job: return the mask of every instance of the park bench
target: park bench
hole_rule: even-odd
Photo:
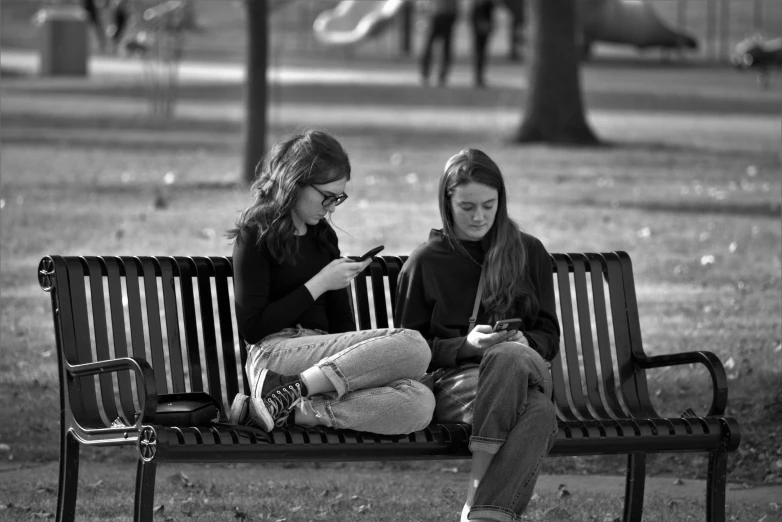
[[[152,520],[156,467],[159,462],[232,462],[469,459],[470,425],[433,423],[424,430],[398,437],[331,429],[279,428],[268,434],[252,427],[219,423],[207,426],[163,426],[154,422],[158,394],[202,390],[221,400],[224,410],[237,392],[249,393],[245,373],[246,347],[235,331],[231,258],[221,257],[75,257],[47,256],[39,262],[39,283],[51,296],[59,368],[61,413],[60,466],[57,520],[75,519],[80,446],[137,446],[138,456],[134,510],[136,520]],[[702,351],[649,356],[643,351],[631,262],[626,253],[552,254],[553,275],[562,330],[561,352],[551,365],[560,432],[550,455],[627,454],[624,521],[641,521],[647,454],[658,452],[708,452],[706,515],[709,521],[724,521],[727,453],[738,448],[740,435],[737,421],[724,416],[727,400],[727,379],[722,363],[713,353]],[[690,409],[680,417],[661,417],[652,405],[646,379],[646,369],[695,364],[703,364],[712,378],[713,395],[708,413],[700,417]],[[354,282],[351,291],[358,326],[362,329],[391,327],[397,277],[406,257],[378,256]]]

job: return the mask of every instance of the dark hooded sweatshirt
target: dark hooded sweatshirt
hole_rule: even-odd
[[[397,285],[395,325],[417,330],[424,336],[433,351],[430,369],[456,367],[465,361],[457,360],[457,353],[465,341],[477,291],[484,255],[482,241],[461,241],[469,256],[454,250],[440,230],[432,230],[428,241],[414,250],[402,268]],[[537,298],[539,310],[524,317],[521,301],[507,314],[505,318],[518,317],[523,320],[522,332],[531,345],[546,361],[553,359],[559,351],[560,330],[556,310],[551,258],[543,245],[537,238],[522,232],[522,241],[527,250],[529,286]],[[481,305],[476,324],[489,324],[489,317]]]

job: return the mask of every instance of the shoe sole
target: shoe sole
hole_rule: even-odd
[[[257,419],[252,419],[256,422],[261,421],[262,425],[258,426],[268,433],[275,428],[275,422],[270,413],[264,404],[262,399],[259,399],[253,403],[255,406],[255,412],[259,418]],[[264,368],[261,372],[257,382],[256,389],[263,389],[263,383],[265,382],[265,378],[269,370]],[[250,401],[254,401],[254,397],[250,397]]]
[[[228,419],[231,424],[242,425],[241,419],[246,419],[248,416],[248,403],[249,397],[241,393],[237,393],[234,398],[231,404],[228,416]]]

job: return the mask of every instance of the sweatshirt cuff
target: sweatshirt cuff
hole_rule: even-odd
[[[436,339],[433,344],[433,356],[430,367],[435,368],[452,368],[458,366],[457,359],[457,355],[464,342],[466,342],[466,337],[457,337],[449,339]]]
[[[528,343],[528,346],[540,354],[543,359],[550,362],[553,357],[552,357],[542,349],[541,345],[535,340],[535,335],[529,332],[523,331],[521,332]]]
[[[314,304],[315,300],[307,287],[303,284],[296,290],[296,291],[304,296],[308,304],[308,306]]]

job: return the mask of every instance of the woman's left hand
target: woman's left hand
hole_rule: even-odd
[[[526,338],[523,334],[522,332],[517,330],[511,337],[506,340],[509,341],[513,341],[520,342],[526,344],[527,344],[527,342]]]

